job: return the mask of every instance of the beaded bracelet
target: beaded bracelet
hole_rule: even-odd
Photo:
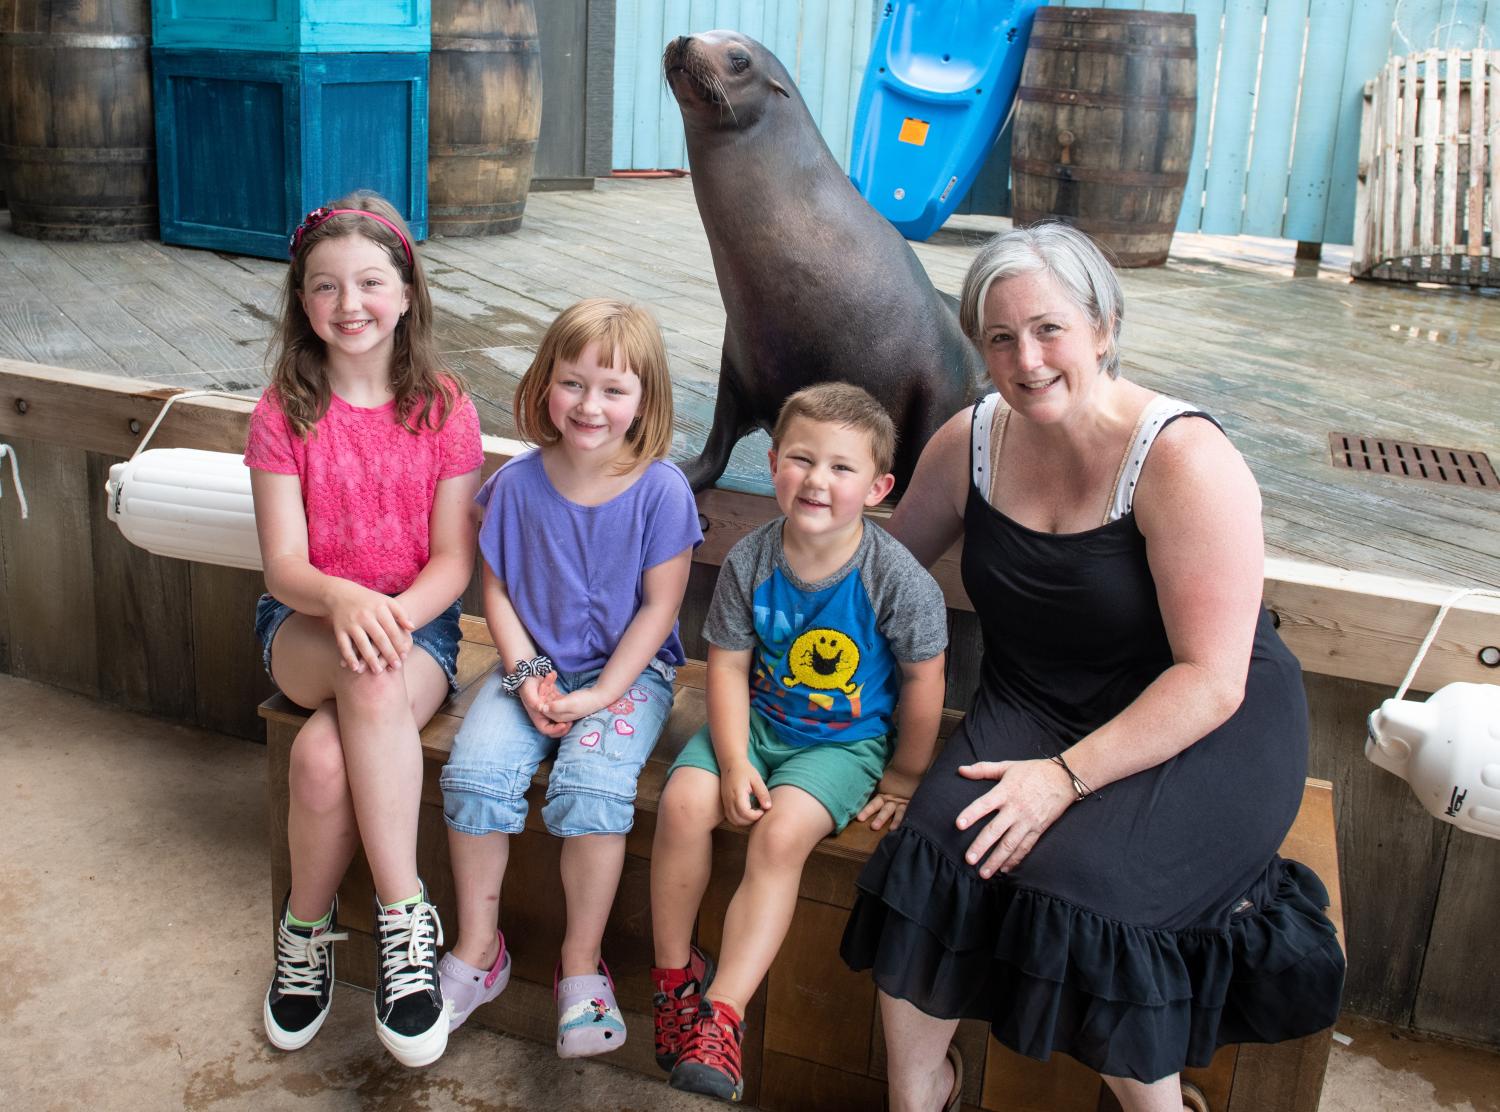
[[[1079,778],[1065,761],[1061,754],[1052,756],[1048,759],[1062,768],[1068,776],[1070,780],[1077,799],[1080,801],[1086,798],[1093,797],[1097,798],[1098,794]]]
[[[529,660],[517,660],[514,672],[501,675],[500,680],[503,689],[507,694],[516,695],[527,678],[534,677],[542,677],[554,671],[554,665],[546,655],[539,655]]]

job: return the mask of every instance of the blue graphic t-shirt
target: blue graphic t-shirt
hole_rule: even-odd
[[[890,733],[902,678],[899,665],[931,659],[946,648],[946,610],[940,588],[909,552],[880,527],[867,520],[859,546],[847,564],[828,578],[812,584],[801,581],[786,563],[781,542],[782,518],[757,529],[734,546],[722,566],[704,629],[705,639],[729,651],[751,648],[751,704],[788,744],[850,743]]]

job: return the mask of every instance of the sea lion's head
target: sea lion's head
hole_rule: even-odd
[[[760,43],[732,30],[716,30],[688,36],[681,36],[668,43],[663,56],[664,75],[682,111],[685,127],[740,131],[757,121],[778,98],[794,99],[794,85],[780,61]]]

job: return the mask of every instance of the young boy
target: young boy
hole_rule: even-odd
[[[769,456],[776,500],[784,516],[743,537],[724,561],[706,622],[708,725],[685,744],[660,800],[651,872],[657,1062],[670,1071],[672,1087],[738,1101],[743,1091],[740,1050],[745,1009],[790,929],[803,864],[821,839],[842,829],[852,817],[895,827],[933,754],[943,702],[946,613],[938,585],[901,544],[862,515],[891,492],[895,432],[889,415],[867,392],[835,382],[804,389],[787,399],[778,417]],[[711,874],[711,832],[723,820],[750,828],[744,877],[726,912],[719,969],[691,941],[696,914]]]

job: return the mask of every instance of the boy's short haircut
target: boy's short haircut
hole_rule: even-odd
[[[772,433],[773,448],[779,446],[791,421],[796,418],[851,427],[866,434],[878,477],[889,473],[893,465],[897,434],[894,423],[885,408],[867,391],[857,386],[840,382],[826,382],[799,390],[784,401]]]

